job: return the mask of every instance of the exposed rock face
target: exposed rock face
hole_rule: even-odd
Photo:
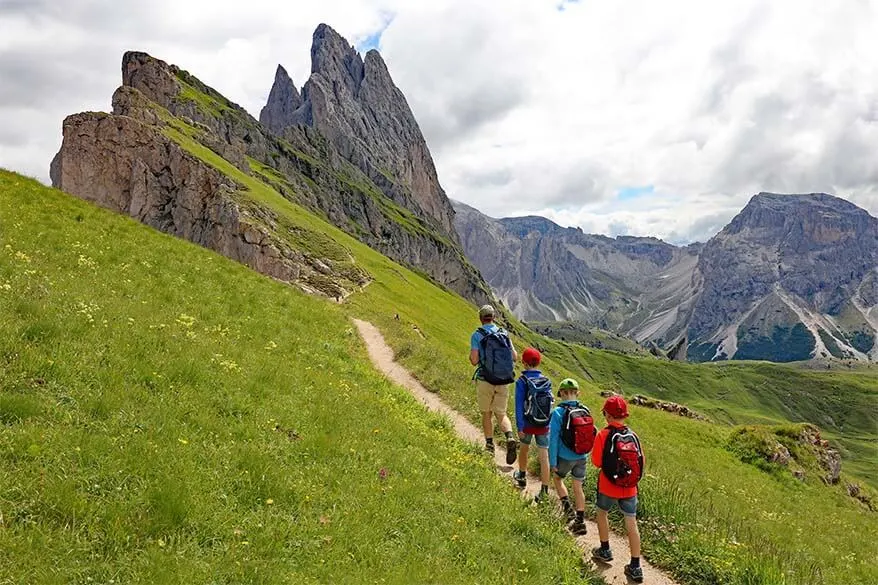
[[[63,145],[51,164],[51,178],[55,187],[115,211],[127,214],[152,227],[202,245],[243,263],[260,272],[284,281],[299,284],[306,288],[310,276],[328,261],[306,257],[272,234],[273,217],[262,209],[245,207],[235,202],[235,192],[241,187],[186,152],[156,129],[130,117],[98,113],[84,113],[68,117],[63,124]],[[337,281],[332,293],[340,297],[347,292]],[[362,285],[364,280],[347,284]]]
[[[788,350],[783,361],[813,357],[854,357],[865,359],[875,349],[864,340],[856,341],[857,333],[874,338],[877,320],[869,324],[870,299],[863,299],[859,289],[868,289],[878,267],[878,220],[848,201],[825,194],[783,195],[761,193],[753,197],[739,215],[703,248],[698,266],[704,277],[704,285],[690,327],[691,338],[707,341],[706,346],[720,355],[758,357],[768,345],[785,345]]]
[[[272,132],[276,134],[281,134],[285,128],[289,126],[294,114],[303,105],[303,100],[289,75],[282,66],[278,65],[273,86],[270,93],[267,104],[260,113],[259,119],[262,124]]]
[[[394,84],[383,60],[377,50],[368,51],[364,60],[351,45],[328,25],[320,25],[314,33],[311,55],[312,60],[311,77],[304,86],[301,104],[285,88],[289,86],[286,79],[277,77],[260,121],[278,135],[286,128],[301,125],[316,127],[328,139],[341,155],[359,169],[396,202],[436,227],[442,234],[453,242],[458,241],[453,224],[454,211],[439,182],[433,161],[423,136],[402,92]],[[270,117],[273,112],[285,112],[281,118]]]
[[[459,203],[455,220],[467,253],[501,298],[524,320],[576,320],[627,335],[641,342],[653,340],[666,347],[679,338],[687,339],[668,352],[679,360],[758,359],[788,361],[827,357],[878,361],[878,219],[845,200],[823,194],[795,195],[758,194],[723,231],[705,244],[678,248],[650,238],[606,238],[563,228],[543,218],[530,217],[495,220]]]
[[[578,321],[626,335],[639,341],[656,340],[668,345],[683,334],[700,284],[695,267],[697,263],[697,247],[679,248],[653,238],[615,238],[585,234],[579,228],[563,228],[544,218],[531,217],[492,219],[465,205],[455,202],[457,227],[466,252],[501,299],[524,321]]]
[[[175,123],[174,129],[205,146],[246,174],[271,186],[284,196],[319,213],[339,227],[390,258],[419,270],[456,292],[478,304],[491,301],[488,288],[475,268],[467,262],[460,248],[435,225],[409,209],[399,205],[339,152],[317,128],[302,126],[286,129],[283,140],[270,132],[241,108],[185,71],[140,52],[126,52],[122,64],[123,84],[113,96],[114,115],[128,117],[154,129],[168,128],[168,118]],[[277,76],[276,90],[295,100],[295,89],[291,83],[284,89],[288,77],[281,68]],[[80,160],[62,147],[61,159],[87,167],[98,163],[84,154]],[[168,131],[149,134],[150,138],[167,139]],[[127,165],[130,161],[121,153],[117,164]],[[97,181],[93,186],[98,192],[104,187]],[[282,110],[266,116],[287,114]]]

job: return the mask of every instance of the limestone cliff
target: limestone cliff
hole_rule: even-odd
[[[246,174],[271,186],[288,199],[312,209],[355,237],[393,259],[418,270],[477,304],[490,300],[488,288],[477,271],[465,258],[459,246],[430,220],[399,204],[345,157],[318,128],[301,126],[286,130],[283,138],[276,136],[241,108],[187,72],[141,52],[128,52],[122,58],[122,85],[113,96],[114,115],[134,119],[144,127],[161,128],[169,118],[182,125],[187,136],[208,148]],[[83,177],[93,172],[96,179],[89,188],[96,192],[110,191],[103,183],[105,176],[91,167],[102,163],[97,155],[69,148],[75,142],[72,136],[62,147],[58,157],[61,166],[81,165]],[[131,162],[131,156],[105,148],[101,155],[124,170]],[[118,146],[122,151],[135,144],[168,138],[161,132],[139,133],[137,140],[125,141]],[[288,87],[278,89],[294,100],[295,90],[290,79]],[[57,185],[66,190],[72,189],[60,174]],[[286,73],[280,68],[277,78],[285,83]],[[134,127],[126,125],[123,132],[129,132]],[[287,114],[281,111],[266,116]]]
[[[273,132],[283,135],[284,129],[302,125],[314,127],[327,137],[341,155],[359,169],[398,204],[410,210],[441,232],[449,240],[456,242],[457,236],[453,224],[454,211],[439,182],[434,164],[425,140],[402,92],[396,87],[380,54],[374,50],[367,52],[364,59],[342,36],[325,24],[319,26],[313,35],[311,76],[304,86],[301,100],[288,89],[290,82],[282,76],[277,76],[266,106],[259,120]],[[276,117],[279,112],[284,112],[284,118]]]
[[[275,235],[276,221],[270,212],[241,202],[235,193],[242,187],[185,151],[155,128],[131,117],[99,113],[83,113],[70,116],[64,121],[62,147],[52,162],[50,174],[55,187],[114,211],[126,214],[161,231],[192,241],[241,262],[262,273],[316,293],[310,284],[315,276],[346,262],[303,254]],[[366,281],[365,273],[348,271],[346,278],[338,277],[319,292],[338,297],[343,296]]]

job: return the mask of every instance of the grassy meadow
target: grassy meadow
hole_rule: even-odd
[[[446,420],[425,412],[405,391],[391,385],[370,366],[365,350],[343,309],[273,281],[206,250],[162,234],[11,173],[0,173],[0,583],[478,583],[581,583],[581,562],[572,542],[548,517],[531,513],[494,472],[482,452],[456,440]]]

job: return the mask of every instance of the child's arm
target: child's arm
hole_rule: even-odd
[[[601,429],[596,436],[591,453],[591,460],[594,466],[598,468],[602,468],[602,458],[604,445],[607,434],[607,429]]]
[[[524,401],[526,390],[526,381],[521,377],[515,382],[515,412],[516,426],[519,433],[522,433],[524,428],[524,415],[523,411],[524,405]]]
[[[560,436],[562,420],[562,416],[559,411],[561,409],[555,409],[552,414],[550,422],[549,451],[549,460],[550,468],[553,469],[557,468]]]

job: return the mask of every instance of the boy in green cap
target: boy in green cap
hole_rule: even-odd
[[[588,409],[577,401],[579,389],[578,383],[572,378],[562,380],[558,388],[560,404],[553,412],[550,424],[549,457],[555,488],[560,498],[564,513],[571,523],[570,528],[573,535],[584,535],[587,531],[584,515],[585,503],[583,485],[586,475],[586,462],[587,454],[591,449],[596,434],[593,420]],[[572,475],[575,508],[570,504],[568,492],[563,480],[568,474]]]

